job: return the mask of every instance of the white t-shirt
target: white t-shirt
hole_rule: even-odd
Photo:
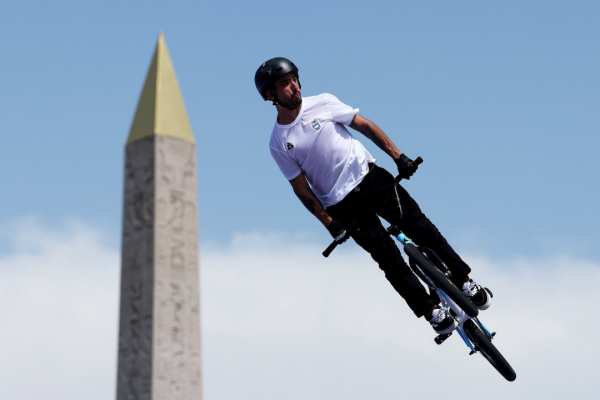
[[[317,197],[325,207],[336,204],[360,183],[368,171],[368,163],[376,161],[359,141],[350,134],[344,125],[349,125],[359,110],[342,103],[333,95],[325,93],[317,96],[303,98],[301,109],[296,119],[288,125],[275,124],[269,144],[272,155],[286,179],[291,180],[303,172]]]

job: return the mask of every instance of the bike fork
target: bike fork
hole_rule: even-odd
[[[494,332],[490,332],[481,321],[477,318],[475,318],[475,319],[478,324],[482,329],[490,338],[490,340],[493,339],[496,333]]]
[[[471,350],[471,351],[469,354],[471,355],[477,352],[470,341],[460,327],[457,327],[456,330],[465,343]]]

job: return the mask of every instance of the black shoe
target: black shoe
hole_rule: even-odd
[[[493,296],[490,290],[479,285],[471,279],[463,284],[463,292],[479,310],[486,310],[491,304],[491,300]]]
[[[446,308],[434,308],[432,312],[426,315],[425,317],[430,323],[436,333],[441,334],[447,334],[451,332],[458,327],[458,323],[448,312]]]

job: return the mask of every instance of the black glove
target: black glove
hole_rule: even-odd
[[[401,178],[409,180],[410,178],[418,168],[418,165],[404,154],[401,154],[399,158],[394,160],[396,164]]]
[[[340,244],[344,242],[348,239],[349,235],[347,232],[346,226],[341,222],[336,220],[332,220],[330,224],[326,227],[329,232],[337,243]]]

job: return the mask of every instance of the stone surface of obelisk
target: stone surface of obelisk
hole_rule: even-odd
[[[164,38],[161,33],[145,82],[126,146],[125,165],[123,231],[117,390],[117,400],[198,400],[202,398],[199,317],[199,251],[196,161],[195,143],[175,73]]]

